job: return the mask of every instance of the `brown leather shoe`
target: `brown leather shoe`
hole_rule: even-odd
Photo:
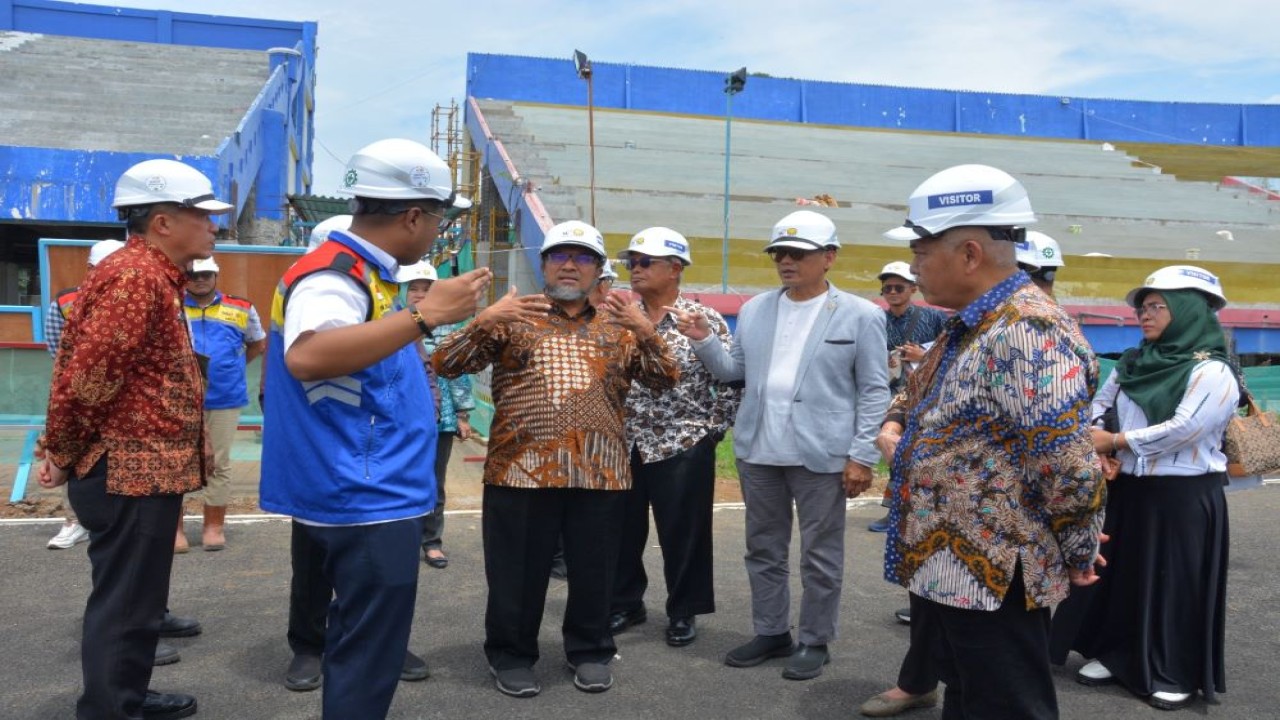
[[[899,699],[893,699],[886,697],[885,693],[877,694],[862,704],[858,711],[863,715],[869,717],[892,717],[912,709],[933,707],[937,705],[938,697],[937,690],[935,689],[927,693],[919,695],[913,695]]]

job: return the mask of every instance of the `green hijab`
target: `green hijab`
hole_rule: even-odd
[[[1173,318],[1159,338],[1153,341],[1144,340],[1138,347],[1129,349],[1123,354],[1116,367],[1118,383],[1127,396],[1142,408],[1151,425],[1162,423],[1173,417],[1177,407],[1185,394],[1192,369],[1206,358],[1229,362],[1224,333],[1205,296],[1195,289],[1151,291],[1162,295]],[[1137,299],[1139,306],[1146,294]]]

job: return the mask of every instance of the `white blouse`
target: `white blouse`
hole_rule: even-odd
[[[1171,419],[1150,427],[1143,410],[1120,389],[1117,379],[1118,372],[1113,372],[1093,400],[1091,414],[1096,424],[1100,424],[1100,417],[1110,407],[1115,406],[1127,448],[1121,448],[1117,454],[1124,473],[1137,476],[1167,475],[1172,476],[1191,476],[1225,471],[1227,462],[1221,448],[1226,428],[1237,408],[1240,391],[1234,372],[1227,364],[1217,360],[1200,362],[1191,372],[1186,391]]]

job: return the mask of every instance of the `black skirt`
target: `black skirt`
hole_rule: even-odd
[[[1160,476],[1142,477],[1121,474],[1110,484],[1104,529],[1111,539],[1101,547],[1108,566],[1098,570],[1103,579],[1088,588],[1073,587],[1070,597],[1058,607],[1053,620],[1050,650],[1052,662],[1063,665],[1070,650],[1099,661],[1130,691],[1143,696],[1156,692],[1203,692],[1207,701],[1225,690],[1224,655],[1225,602],[1229,548],[1229,529],[1223,472],[1191,477]]]

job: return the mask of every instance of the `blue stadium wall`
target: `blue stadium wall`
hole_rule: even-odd
[[[733,116],[765,120],[894,129],[1052,138],[1232,146],[1280,146],[1280,105],[1156,102],[924,89],[751,76],[744,91],[733,99]],[[727,73],[593,62],[593,103],[598,107],[718,116],[725,113],[724,79]],[[577,78],[572,60],[471,53],[467,61],[467,93],[471,97],[586,106],[586,84]]]
[[[317,25],[313,22],[289,22],[88,5],[47,0],[0,0],[0,30],[7,30],[98,39],[264,51],[282,47],[296,52],[273,53],[262,60],[270,64],[268,81],[231,136],[224,139],[214,155],[179,157],[213,178],[220,197],[235,197],[239,216],[253,187],[256,192],[255,217],[283,220],[288,193],[310,193],[313,152],[313,124]],[[0,209],[6,218],[90,223],[117,222],[109,203],[115,181],[127,166],[156,155],[9,146],[0,145]]]

